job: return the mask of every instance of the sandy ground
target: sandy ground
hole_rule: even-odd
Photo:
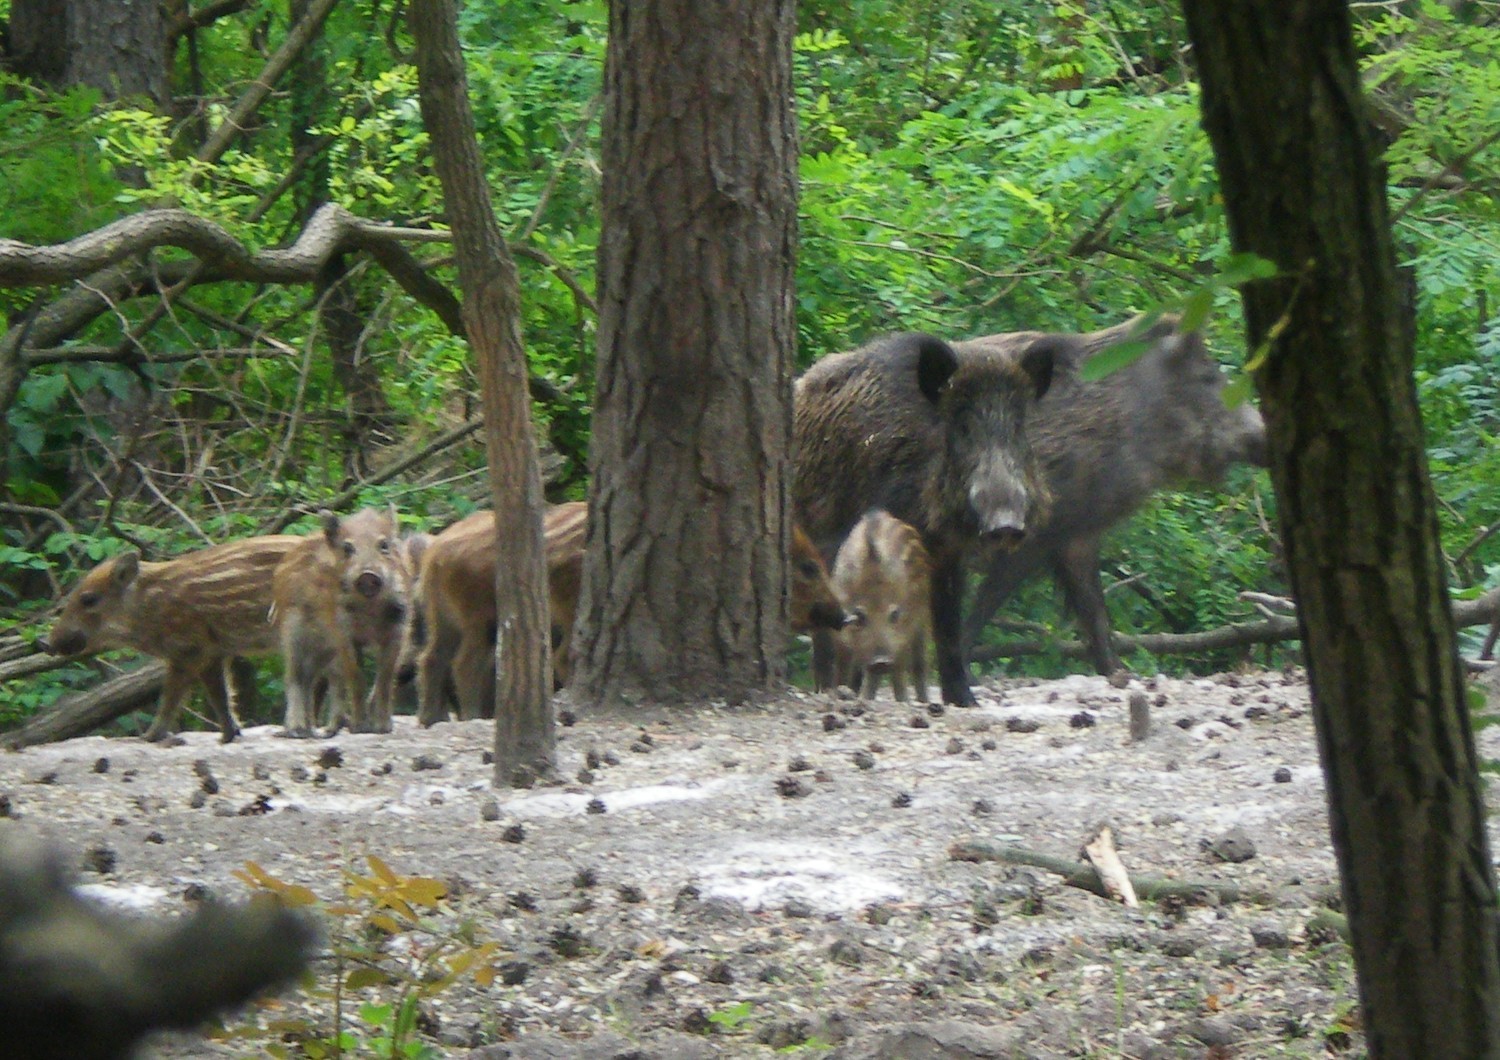
[[[629,717],[583,716],[558,728],[561,786],[518,792],[491,788],[489,723],[448,723],[424,732],[403,716],[393,734],[295,742],[259,726],[228,747],[199,732],[172,748],[96,736],[0,756],[0,792],[10,797],[15,822],[76,851],[86,887],[104,900],[160,914],[175,914],[204,893],[237,901],[248,888],[231,874],[250,862],[331,902],[374,853],[398,873],[441,879],[449,895],[429,922],[442,931],[468,920],[474,941],[494,941],[503,977],[484,987],[466,977],[422,1003],[418,1039],[435,1055],[490,1057],[657,1057],[799,1055],[853,1057],[1319,1056],[1363,1048],[1348,948],[1305,925],[1338,892],[1304,678],[1274,671],[1189,680],[1154,677],[1119,689],[1096,677],[981,685],[979,708],[960,711],[799,693],[755,709],[715,705]],[[1131,871],[1232,884],[1266,895],[1260,901],[1161,900],[1128,911],[1039,869],[953,859],[953,844],[976,839],[1072,858],[1099,823],[1109,823]],[[246,1036],[227,1041],[180,1035],[153,1044],[146,1056],[259,1056],[280,1039],[272,1021],[298,1019],[331,1034],[333,1002],[299,988],[228,1021]],[[1127,700],[1135,691],[1153,704],[1153,733],[1139,744],[1128,740]],[[397,937],[382,944],[389,968],[408,963],[422,941]],[[370,987],[361,999],[388,999],[393,987]],[[349,1029],[367,1041],[374,1033],[355,1018]]]

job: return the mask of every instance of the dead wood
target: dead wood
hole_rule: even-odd
[[[1111,637],[1116,650],[1122,654],[1140,650],[1159,655],[1190,654],[1295,640],[1300,637],[1297,619],[1293,616],[1274,616],[1258,621],[1232,624],[1205,631],[1181,634],[1145,634],[1133,637],[1116,633]],[[970,653],[972,661],[981,662],[1054,652],[1069,658],[1086,657],[1086,648],[1076,640],[1037,638],[974,646]],[[1455,622],[1460,628],[1488,624],[1500,617],[1500,588],[1475,599],[1454,601],[1452,607]]]
[[[48,710],[32,718],[22,726],[0,738],[12,750],[84,735],[135,710],[153,707],[163,686],[165,665],[154,661],[87,690],[63,696]]]
[[[1115,847],[1111,828],[1103,825],[1090,841],[1084,845],[1083,852],[1096,871],[1109,897],[1130,908],[1137,907],[1139,903],[1128,873]]]
[[[1066,883],[1108,899],[1113,899],[1099,874],[1092,865],[1014,845],[972,839],[957,843],[949,848],[949,859],[970,862],[993,861],[1044,869],[1063,876]],[[1261,892],[1246,890],[1234,884],[1215,881],[1169,879],[1158,876],[1136,874],[1127,877],[1139,898],[1153,900],[1172,896],[1190,898],[1207,894],[1224,903],[1243,901],[1264,902],[1268,897]]]

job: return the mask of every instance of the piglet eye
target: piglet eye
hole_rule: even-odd
[[[896,623],[900,621],[901,612],[899,607],[894,606],[890,609],[889,616],[889,621],[892,623]]]
[[[868,616],[864,608],[856,607],[853,611],[853,624],[862,627],[868,622]]]
[[[80,594],[78,599],[81,607],[90,608],[96,607],[100,600],[100,595],[96,592],[91,591]]]

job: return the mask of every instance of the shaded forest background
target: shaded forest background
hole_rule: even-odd
[[[799,366],[889,330],[926,329],[953,338],[1012,329],[1091,330],[1194,295],[1213,302],[1209,337],[1226,365],[1245,363],[1238,297],[1222,277],[1228,239],[1177,5],[925,3],[802,3],[795,78],[802,142],[798,298]],[[484,504],[487,487],[473,368],[463,339],[365,253],[346,253],[313,284],[175,283],[116,305],[58,344],[29,350],[9,424],[0,527],[0,664],[41,632],[35,621],[80,569],[129,546],[159,557],[214,541],[293,526],[321,505],[395,504],[412,528],[435,528]],[[320,203],[416,231],[444,223],[419,111],[411,42],[401,5],[347,2],[333,8],[316,43],[302,50],[228,150],[209,163],[195,156],[286,36],[293,14],[280,4],[227,3],[171,27],[166,105],[105,101],[95,89],[56,90],[0,70],[0,238],[57,244],[154,205],[175,205],[220,225],[253,249],[293,241]],[[1453,584],[1476,592],[1500,583],[1500,468],[1490,440],[1500,414],[1494,298],[1499,291],[1500,47],[1492,4],[1356,4],[1367,89],[1386,137],[1397,243],[1416,280],[1418,377]],[[581,2],[470,6],[459,14],[472,97],[499,221],[521,270],[523,323],[551,500],[583,497],[594,358],[600,88],[606,5]],[[1223,489],[1165,495],[1108,539],[1105,576],[1116,630],[1187,632],[1253,616],[1239,592],[1284,590],[1266,476],[1238,468]],[[8,682],[0,725],[98,677],[96,661]],[[1068,631],[1046,582],[1034,582],[1006,611],[1012,627]],[[60,288],[0,288],[8,339]],[[433,281],[457,291],[450,246],[426,237],[405,244]],[[1244,650],[1188,658],[1130,658],[1134,666],[1220,670],[1244,659]],[[1053,653],[1004,663],[1011,671],[1053,675],[1082,667]],[[150,255],[161,276],[180,278],[187,255],[164,249]]]

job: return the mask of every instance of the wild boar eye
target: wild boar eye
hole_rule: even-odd
[[[867,624],[868,616],[864,608],[856,607],[853,611],[853,620],[851,624],[861,627]]]
[[[388,539],[381,539],[378,543],[378,550],[383,555],[389,555],[391,549],[391,545]]]
[[[804,577],[808,579],[815,579],[818,575],[818,569],[816,565],[810,561],[804,561],[798,565],[798,572]]]
[[[889,612],[889,620],[892,624],[899,622],[901,614],[900,608],[893,606]]]
[[[354,544],[347,541],[343,543],[342,548],[343,552],[346,557],[352,557],[355,553],[356,550]]]
[[[81,607],[88,608],[93,608],[100,602],[100,595],[96,592],[90,591],[80,594],[78,599]]]

